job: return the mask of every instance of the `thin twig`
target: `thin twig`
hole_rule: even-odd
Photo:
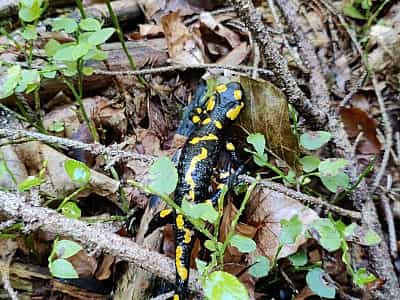
[[[384,152],[380,168],[377,172],[370,192],[373,193],[379,185],[382,178],[386,169],[390,156],[390,151],[392,147],[392,137],[393,133],[389,118],[385,107],[384,100],[381,94],[381,91],[375,75],[372,71],[371,77],[373,85],[382,116],[382,119],[384,127],[385,135]]]
[[[96,69],[94,70],[94,74],[119,76],[134,75],[154,74],[180,70],[181,71],[189,69],[223,69],[236,71],[243,72],[248,72],[257,71],[266,75],[267,76],[273,76],[273,72],[269,70],[260,68],[256,68],[249,66],[235,65],[213,64],[208,64],[204,63],[204,64],[189,65],[179,64],[180,65],[165,66],[156,68],[136,70],[116,71],[108,71]]]
[[[100,144],[88,144],[64,138],[42,134],[35,132],[22,130],[18,129],[8,128],[0,128],[0,137],[5,137],[13,141],[15,141],[21,138],[29,138],[44,142],[45,143],[61,146],[71,149],[76,149],[87,151],[97,155],[106,155],[107,159],[120,160],[140,160],[144,162],[150,163],[154,161],[154,157],[147,155],[143,155],[136,153],[120,150],[113,146],[106,147]]]
[[[393,259],[397,259],[398,255],[397,240],[396,231],[394,222],[394,218],[392,209],[390,205],[388,197],[384,194],[382,194],[380,200],[386,223],[387,223],[388,229],[389,247],[390,253]]]

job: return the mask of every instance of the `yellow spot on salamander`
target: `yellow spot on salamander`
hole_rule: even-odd
[[[234,120],[237,118],[242,108],[244,107],[244,103],[242,101],[240,104],[229,110],[226,114],[226,115],[229,119]]]
[[[214,109],[215,105],[215,96],[211,96],[208,101],[207,104],[206,110],[210,112],[211,111]]]
[[[203,120],[202,125],[205,125],[210,123],[211,121],[211,119],[209,118],[207,118]]]
[[[203,202],[206,203],[212,204],[212,203],[211,199],[207,199]]]
[[[242,91],[240,90],[235,90],[234,93],[234,98],[237,100],[241,100],[242,96]]]
[[[227,90],[227,86],[225,84],[221,84],[221,85],[216,86],[216,91],[220,93],[222,93],[226,91]]]
[[[165,209],[161,211],[159,215],[160,215],[161,218],[163,218],[169,215],[172,211],[172,209]]]
[[[227,143],[226,145],[226,149],[229,151],[234,151],[235,150],[235,146],[231,143]]]
[[[221,179],[225,179],[225,178],[229,177],[230,173],[228,172],[224,172],[220,174],[219,175],[220,180]]]
[[[193,201],[195,197],[195,193],[194,190],[190,190],[189,193],[189,199]]]
[[[173,300],[180,300],[178,295],[175,294],[173,298]]]
[[[201,120],[199,116],[196,115],[192,117],[192,122],[196,124],[200,122],[200,120]]]
[[[219,185],[218,183],[217,189],[221,189],[222,190],[225,186],[225,184],[221,183]]]
[[[222,129],[222,123],[219,121],[214,121],[214,123],[216,127],[216,128],[221,129]]]
[[[196,111],[199,115],[202,111],[202,109],[198,107],[197,109],[196,107]]]
[[[176,265],[176,269],[178,274],[182,280],[186,280],[188,276],[188,270],[182,265],[181,260],[183,252],[183,250],[181,246],[178,246],[176,249],[176,259],[175,263]]]
[[[188,229],[184,229],[185,233],[184,237],[184,241],[187,245],[188,244],[191,242],[191,236],[192,234],[190,230]]]
[[[196,184],[193,179],[192,174],[196,168],[196,165],[202,160],[206,159],[208,156],[208,152],[206,148],[202,147],[201,150],[200,154],[197,155],[193,157],[191,161],[187,172],[185,176],[185,180],[186,182],[190,187],[191,191],[189,191],[189,196],[193,199],[190,199],[194,201],[194,190],[196,186]],[[192,143],[193,139],[192,140],[190,143]]]
[[[178,229],[183,230],[184,228],[184,220],[182,215],[180,213],[176,218],[176,225]]]
[[[214,141],[218,140],[218,137],[215,135],[211,133],[207,135],[208,136],[197,137],[192,138],[189,143],[192,144],[196,144],[202,141],[211,141],[215,140]]]

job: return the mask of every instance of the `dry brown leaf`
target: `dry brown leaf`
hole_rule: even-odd
[[[104,255],[100,264],[97,269],[95,274],[95,278],[98,280],[105,280],[109,278],[111,276],[112,272],[112,266],[115,260],[115,259],[113,256],[109,255]]]
[[[91,256],[90,256],[83,250],[82,250],[78,252],[78,253],[67,259],[72,264],[79,275],[80,278],[92,278],[95,272],[97,267],[97,263],[96,259]]]
[[[200,12],[200,9],[195,6],[192,6],[188,1],[184,0],[139,0],[139,3],[143,9],[144,14],[145,14],[147,19],[155,20],[158,25],[162,17],[172,12],[179,12],[181,16],[185,16]]]
[[[300,246],[306,242],[307,240],[304,234],[308,225],[319,218],[317,213],[311,209],[306,207],[299,202],[281,193],[260,187],[257,187],[253,193],[245,214],[249,223],[259,228],[256,234],[255,239],[257,246],[257,254],[264,255],[273,260],[277,252],[279,241],[280,227],[280,222],[283,218],[287,220],[297,214],[303,225],[302,232],[294,244],[284,246],[279,254],[279,258],[286,257],[296,252]]]
[[[376,135],[377,122],[374,119],[370,118],[366,112],[360,109],[356,108],[348,108],[342,107],[340,110],[340,114],[347,134],[351,137],[357,137],[359,133],[363,132],[363,139],[359,142],[358,150],[363,154],[376,154],[380,153],[381,145]]]
[[[315,293],[307,286],[305,286],[300,292],[300,293],[295,296],[294,300],[304,300],[313,295],[315,295]]]
[[[269,149],[270,149],[283,160],[287,162],[291,167],[296,168],[297,164],[297,155],[299,151],[297,139],[292,132],[289,119],[288,107],[286,99],[282,92],[275,86],[269,82],[261,80],[256,80],[246,77],[241,77],[240,82],[244,88],[246,105],[244,111],[240,114],[239,123],[251,133],[261,133],[266,137]]]
[[[146,24],[141,24],[140,23],[139,28],[140,37],[144,38],[145,37],[151,38],[152,37],[158,37],[163,35],[164,33],[162,28],[160,25]]]
[[[225,39],[229,44],[232,48],[236,48],[241,44],[239,35],[234,32],[223,25],[217,21],[216,20],[211,13],[206,12],[202,12],[200,15],[200,22],[204,25],[210,30],[217,35]]]
[[[172,60],[178,63],[189,64],[189,65],[193,64],[204,63],[203,53],[198,45],[196,40],[183,23],[180,13],[174,12],[162,17],[161,22],[163,29],[167,42],[169,55]]]
[[[250,48],[249,48],[247,43],[243,42],[238,46],[236,47],[231,51],[223,57],[217,60],[216,64],[234,65],[238,65],[244,61],[250,52]]]

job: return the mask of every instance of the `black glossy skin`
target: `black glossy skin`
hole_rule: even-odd
[[[201,120],[196,124],[199,124],[189,138],[182,150],[178,166],[178,183],[175,192],[175,201],[179,206],[185,196],[189,201],[197,203],[203,202],[209,198],[208,189],[211,183],[211,177],[215,166],[219,157],[221,150],[225,148],[225,140],[226,136],[225,131],[237,117],[244,105],[243,98],[243,92],[239,83],[232,82],[226,85],[226,90],[222,91],[225,85],[220,85],[215,94],[215,104],[212,110],[206,111],[207,105],[212,100],[208,100],[200,115],[193,111],[193,116],[198,115]],[[177,215],[175,220],[176,236],[176,288],[174,300],[183,299],[187,299],[187,284],[188,284],[190,256],[194,239],[194,234],[191,224],[183,219],[182,216]],[[196,143],[196,138],[206,137],[205,136],[211,137],[210,140],[203,140]],[[211,120],[207,125],[201,123],[208,118]],[[188,237],[189,232],[191,237],[189,241]],[[227,114],[230,110],[232,114]]]

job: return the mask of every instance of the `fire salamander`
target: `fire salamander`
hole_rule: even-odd
[[[196,126],[183,148],[180,157],[178,165],[178,183],[175,192],[175,202],[180,205],[184,197],[190,201],[197,203],[209,201],[208,189],[209,189],[212,174],[220,153],[224,148],[228,151],[233,153],[235,149],[234,145],[226,140],[226,133],[225,129],[237,118],[244,106],[243,91],[239,83],[231,82],[232,83],[218,85],[214,94],[208,98],[203,107],[196,107],[191,113],[191,120]],[[187,299],[187,290],[192,246],[194,241],[194,231],[192,226],[181,214],[177,214],[171,209],[165,209],[158,213],[154,219],[155,223],[169,223],[172,218],[175,225],[176,235],[176,252],[175,256],[176,276],[176,281],[175,294],[172,300],[178,300]],[[149,226],[150,231],[154,230],[154,222],[152,221]],[[219,198],[214,196],[212,199],[214,203]],[[218,186],[218,190],[221,191],[223,183]]]

